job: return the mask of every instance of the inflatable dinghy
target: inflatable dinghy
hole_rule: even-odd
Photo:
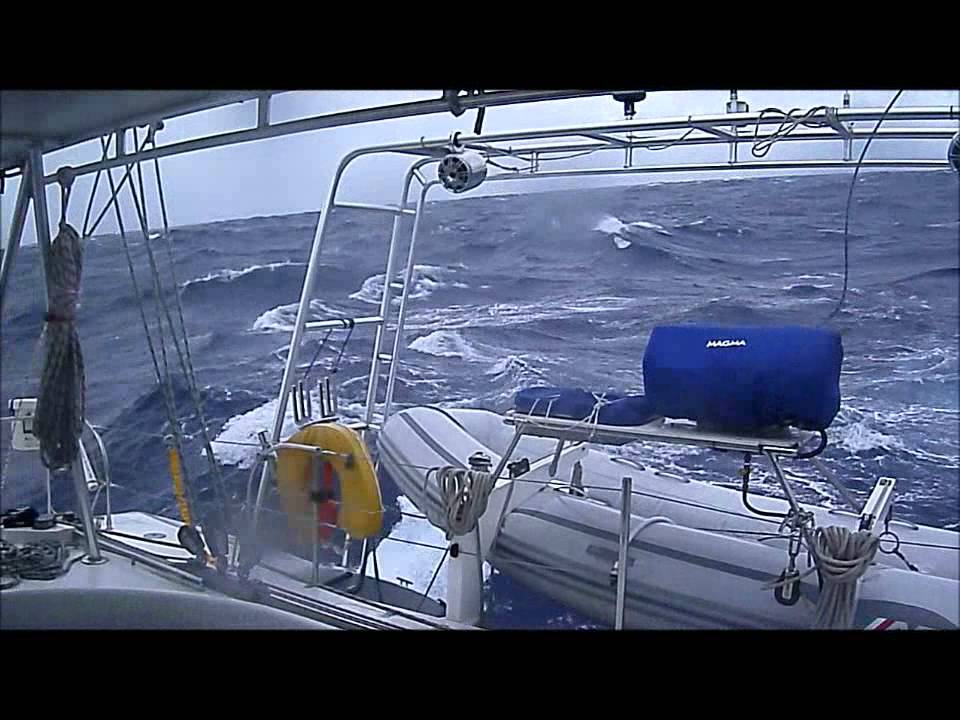
[[[755,514],[745,507],[739,491],[656,471],[583,443],[557,451],[556,438],[522,436],[508,459],[530,469],[515,480],[498,478],[477,525],[483,558],[498,570],[521,583],[602,622],[613,624],[616,604],[622,477],[632,477],[624,627],[653,629],[726,628],[804,629],[814,627],[821,590],[817,572],[808,572],[809,555],[805,550],[795,558],[802,577],[790,599],[772,587],[783,575],[791,543],[778,518]],[[894,627],[955,629],[960,625],[958,533],[892,519],[886,524],[890,533],[859,581],[853,628]],[[446,513],[436,475],[427,469],[445,466],[467,468],[468,459],[482,452],[495,467],[516,437],[505,417],[489,411],[419,406],[392,414],[379,435],[380,468],[437,527],[445,528]],[[834,526],[857,532],[862,520],[858,513],[801,505],[818,527]],[[786,500],[751,494],[748,501],[756,511],[787,513]],[[895,537],[900,554],[888,551]]]

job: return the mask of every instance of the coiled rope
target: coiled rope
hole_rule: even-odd
[[[436,473],[444,512],[444,530],[448,541],[457,536],[464,536],[475,529],[479,519],[486,510],[489,496],[495,484],[493,473],[450,466],[431,468],[427,473],[427,479],[432,473]]]
[[[775,107],[769,107],[762,110],[759,115],[755,125],[753,143],[751,147],[751,154],[760,160],[768,154],[772,146],[791,133],[800,125],[811,128],[827,127],[829,123],[819,120],[811,120],[817,113],[828,111],[827,106],[816,106],[804,112],[801,108],[794,108],[787,112]],[[760,137],[759,133],[763,118],[768,114],[782,116],[782,120],[779,126],[766,137]]]
[[[35,418],[34,434],[39,438],[42,463],[52,472],[68,468],[78,456],[80,439],[84,425],[85,401],[83,357],[75,323],[82,268],[82,246],[80,237],[74,228],[62,221],[57,237],[52,243],[46,268],[46,282],[48,290],[48,306],[43,333],[44,360]]]
[[[30,543],[19,547],[5,541],[0,542],[0,589],[9,589],[19,584],[20,580],[52,580],[64,574],[72,564],[65,565],[66,552],[62,545],[53,543]]]
[[[856,602],[857,583],[872,562],[879,546],[879,538],[865,532],[851,532],[846,528],[831,526],[817,529],[814,537],[816,565],[820,572],[823,582],[816,610],[815,629],[848,629],[852,628]]]

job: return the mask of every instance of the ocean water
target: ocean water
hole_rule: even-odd
[[[399,405],[420,403],[507,410],[517,390],[536,383],[641,392],[643,351],[654,324],[684,322],[822,324],[839,299],[843,273],[842,226],[848,174],[674,183],[432,202],[424,213],[395,399]],[[941,527],[958,527],[958,235],[958,178],[949,172],[863,173],[857,185],[851,217],[849,290],[844,307],[831,324],[843,335],[842,406],[822,459],[861,499],[880,475],[898,479],[897,517]],[[175,228],[169,234],[204,409],[231,492],[242,494],[253,447],[257,430],[269,429],[317,214],[254,218]],[[113,506],[176,515],[161,436],[168,430],[121,242],[115,235],[87,240],[79,328],[87,363],[87,417],[104,430],[114,479]],[[340,209],[333,215],[312,310],[315,318],[376,315],[390,230],[388,219]],[[18,257],[2,327],[2,399],[36,393],[40,362],[37,346],[44,308],[36,248],[25,247]],[[584,627],[594,623],[494,572],[489,577],[489,623],[496,627]],[[329,371],[343,348],[337,374],[342,409],[355,416],[362,408],[373,330],[358,328],[343,349],[344,332],[335,332],[320,354],[315,374]],[[650,465],[710,482],[734,481],[737,459],[694,448],[650,444],[617,450]],[[381,573],[426,588],[441,553],[386,541],[381,546]],[[39,472],[9,452],[9,430],[4,423],[2,504],[43,503]],[[392,487],[383,487],[393,536],[439,543],[440,531],[399,513],[413,506]],[[182,382],[176,396],[189,442],[188,466],[203,487],[209,485],[195,416]],[[801,500],[841,505],[833,486],[796,464]],[[143,240],[135,235],[130,245],[149,321],[156,320]],[[324,335],[315,334],[306,341],[301,359],[309,360]],[[756,490],[774,492],[774,478],[758,472]],[[167,273],[166,246],[159,237],[152,241]],[[56,503],[69,505],[69,488],[55,488]],[[443,595],[443,572],[430,593]]]

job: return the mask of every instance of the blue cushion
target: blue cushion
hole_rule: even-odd
[[[732,327],[691,325],[687,326],[658,326],[653,331],[643,359],[645,393],[652,412],[668,417],[689,419],[717,429],[738,432],[791,425],[807,430],[820,430],[829,427],[840,408],[839,378],[843,354],[841,339],[837,333],[828,330],[799,327]]]
[[[515,408],[517,412],[541,416],[548,415],[552,417],[581,420],[589,416],[593,411],[596,401],[592,393],[578,388],[546,387],[534,387],[519,391],[515,398]],[[620,395],[608,395],[607,399],[618,399]]]
[[[520,413],[576,420],[583,420],[593,413],[597,400],[593,393],[579,388],[535,387],[524,389],[517,393],[515,400],[515,410]],[[650,409],[644,395],[628,396],[612,393],[603,394],[604,403],[599,410],[597,420],[599,424],[626,426],[643,424],[657,417]]]

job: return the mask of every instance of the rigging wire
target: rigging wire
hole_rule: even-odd
[[[904,91],[900,89],[890,101],[867,140],[859,156],[848,191],[845,212],[843,238],[843,282],[841,294],[836,306],[826,318],[825,322],[832,320],[841,310],[845,301],[848,290],[849,270],[849,221],[852,199],[858,175],[863,161],[871,143],[887,115]]]
[[[176,334],[168,313],[167,318],[170,323],[172,336],[177,347],[182,370],[188,385],[200,425],[200,431],[206,452],[205,453],[217,493],[222,506],[221,520],[229,527],[230,521],[230,514],[226,491],[219,466],[214,456],[202,402],[196,380],[189,339],[184,320],[180,285],[177,278],[171,238],[159,162],[155,156],[154,168],[162,219],[164,241],[174,294],[180,332],[182,336],[184,355],[180,355]],[[146,138],[155,150],[155,127],[151,127]],[[141,175],[140,180],[141,195],[143,199],[144,221],[146,220],[146,204]],[[145,242],[149,246],[149,236]],[[140,171],[138,163],[138,176]]]
[[[338,371],[339,365],[345,350],[349,343],[356,325],[351,321],[349,329],[346,337],[341,345],[340,350],[330,374],[336,374]]]
[[[155,378],[160,390],[170,429],[170,433],[164,437],[172,442],[177,452],[183,457],[183,441],[175,397],[172,391],[172,381],[169,371],[162,334],[159,340],[163,357],[163,374],[161,371],[151,329],[144,309],[143,294],[136,276],[126,230],[119,204],[119,192],[122,186],[118,186],[114,181],[112,169],[107,169],[107,177],[111,192],[111,197],[101,214],[102,218],[112,203],[114,210],[126,261],[150,355],[155,374]],[[184,469],[187,500],[190,505],[195,507],[195,501],[191,485]],[[109,141],[101,138],[101,146],[105,154],[108,150]],[[128,166],[123,180],[131,177],[132,166]],[[99,221],[94,223],[91,233],[96,227]],[[140,151],[146,146],[145,141]]]
[[[333,328],[329,328],[319,344],[317,349],[302,377],[302,382],[307,380],[323,349],[327,341],[332,334]]]

